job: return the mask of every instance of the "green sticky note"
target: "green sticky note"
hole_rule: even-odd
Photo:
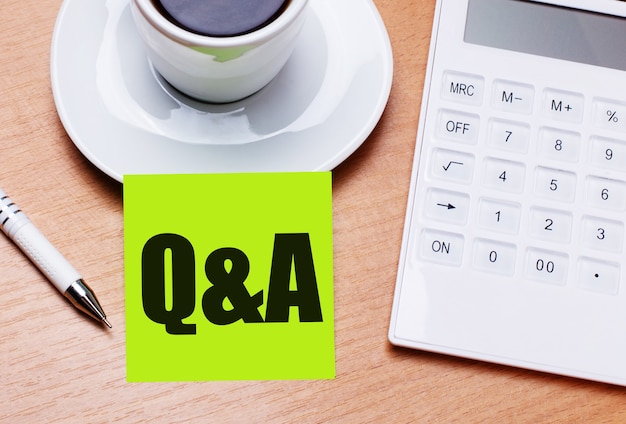
[[[132,382],[173,381],[307,379],[332,379],[335,375],[332,225],[332,190],[331,173],[269,173],[197,175],[129,175],[124,177],[124,228],[127,380]]]

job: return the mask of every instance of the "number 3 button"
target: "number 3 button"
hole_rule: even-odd
[[[582,240],[585,246],[594,249],[599,249],[617,253],[621,252],[624,240],[624,227],[623,223],[616,221],[600,219],[595,217],[585,216],[582,221]]]

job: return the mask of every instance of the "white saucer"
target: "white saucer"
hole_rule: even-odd
[[[297,47],[284,69],[267,87],[249,98],[228,105],[211,105],[198,102],[180,94],[153,72],[132,21],[128,0],[110,0],[94,2],[82,0],[65,0],[57,19],[51,48],[51,79],[56,106],[63,125],[79,150],[102,171],[121,182],[124,174],[151,173],[198,173],[331,170],[356,150],[373,130],[387,103],[392,81],[392,53],[386,30],[372,0],[310,0],[308,17]]]

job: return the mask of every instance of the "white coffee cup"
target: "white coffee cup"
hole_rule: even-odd
[[[213,37],[190,32],[175,24],[162,15],[151,0],[131,0],[131,8],[133,19],[146,47],[148,56],[154,67],[168,83],[185,94],[199,100],[217,103],[233,102],[254,94],[270,82],[278,73],[290,57],[305,20],[307,0],[288,0],[288,5],[277,18],[265,26],[246,34],[226,37]]]

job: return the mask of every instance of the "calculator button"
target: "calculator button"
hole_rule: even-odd
[[[576,191],[576,174],[570,172],[542,167],[536,168],[535,189],[535,193],[541,197],[557,201],[566,201],[571,202],[574,200]]]
[[[512,275],[515,269],[516,255],[516,249],[515,245],[491,240],[479,239],[474,242],[473,257],[473,266],[478,269],[485,271],[506,275]]]
[[[494,83],[492,102],[493,107],[497,109],[511,112],[529,114],[532,112],[534,93],[534,87],[530,85],[515,82],[500,80],[496,80]]]
[[[479,202],[479,208],[478,223],[480,227],[494,231],[511,234],[515,234],[519,232],[519,228],[521,213],[521,206],[515,203],[511,203],[482,198]]]
[[[470,198],[468,194],[432,188],[427,191],[426,200],[424,211],[426,216],[432,219],[457,224],[464,224],[467,220],[469,208]]]
[[[626,183],[616,180],[598,177],[588,176],[586,183],[586,196],[587,204],[594,207],[613,210],[622,211],[626,209]]]
[[[580,288],[600,293],[616,295],[618,293],[620,280],[620,264],[614,263],[606,262],[588,258],[580,258],[578,264],[578,273],[575,285]]]
[[[582,136],[578,133],[554,128],[542,127],[539,133],[539,150],[541,155],[546,158],[568,162],[578,162],[580,153],[581,137]]]
[[[601,168],[622,171],[626,171],[626,145],[623,141],[599,137],[591,137],[591,163],[596,166]]]
[[[603,250],[618,253],[622,251],[624,240],[624,226],[622,222],[597,218],[598,217],[585,216],[582,220],[582,241],[585,246],[589,248]]]
[[[468,144],[474,144],[477,142],[480,119],[478,115],[470,114],[457,111],[447,110],[443,110],[439,111],[437,134],[441,137]]]
[[[516,162],[492,158],[487,158],[485,161],[484,172],[482,178],[483,185],[493,189],[502,190],[514,193],[518,193],[522,192],[524,187],[525,167],[523,164]]]
[[[567,255],[562,253],[553,252],[545,250],[531,248],[526,251],[525,268],[525,275],[527,279],[549,283],[559,285],[565,285],[567,277],[569,263],[569,259]]]
[[[448,100],[456,101],[469,104],[480,105],[482,102],[484,90],[484,78],[480,76],[450,71],[446,71],[443,76],[442,97]]]
[[[530,126],[522,123],[495,119],[490,121],[489,128],[489,133],[488,144],[493,147],[514,152],[525,153],[527,152],[530,138]]]
[[[451,150],[441,149],[435,149],[433,152],[433,157],[431,170],[431,174],[436,178],[465,184],[469,184],[472,182],[475,160],[473,155]]]
[[[572,215],[567,212],[541,208],[531,208],[530,215],[529,229],[531,236],[544,240],[563,243],[569,242],[571,238],[572,224]]]
[[[599,99],[595,99],[593,103],[593,122],[595,126],[602,128],[619,131],[626,131],[626,104],[609,100]]]
[[[548,117],[556,120],[572,122],[582,122],[584,104],[584,98],[581,94],[551,89],[545,89],[543,97],[543,114]]]
[[[464,237],[459,234],[451,233],[428,229],[422,231],[420,242],[420,256],[426,260],[442,264],[458,266],[462,263],[464,244]]]

